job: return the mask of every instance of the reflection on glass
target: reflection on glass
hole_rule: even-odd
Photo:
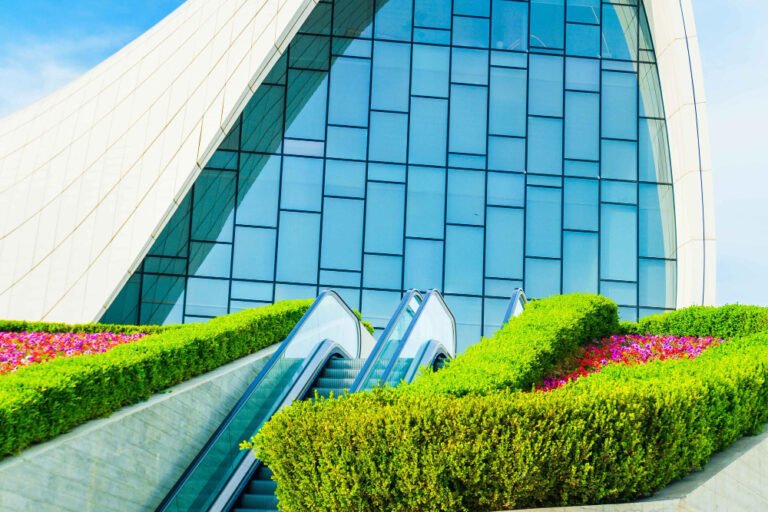
[[[327,286],[339,290],[382,330],[408,287],[441,290],[456,312],[460,339],[471,339],[492,323],[493,300],[507,300],[511,289],[523,285],[532,298],[561,292],[602,290],[603,283],[628,283],[621,294],[608,287],[632,315],[673,307],[677,275],[674,199],[668,137],[654,50],[642,2],[467,0],[337,0],[319,3],[283,56],[276,63],[103,320],[160,323],[193,321],[286,298],[313,295]]]

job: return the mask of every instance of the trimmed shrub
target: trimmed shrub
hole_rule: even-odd
[[[287,301],[218,318],[203,324],[189,324],[159,331],[131,344],[122,345],[102,354],[58,359],[21,369],[0,378],[0,457],[13,454],[34,443],[47,440],[91,419],[108,415],[121,407],[139,402],[162,390],[214,369],[283,340],[307,310],[312,301]]]
[[[178,328],[178,325],[163,326],[151,325],[144,326],[126,325],[104,324],[95,323],[89,324],[71,324],[51,322],[40,322],[9,320],[0,320],[0,332],[25,332],[68,333],[99,333],[132,334],[140,333],[151,334],[162,332],[171,329]]]
[[[470,348],[438,373],[425,374],[418,378],[410,388],[419,392],[444,393],[460,396],[471,393],[485,393],[500,389],[530,389],[544,378],[555,365],[581,345],[617,332],[618,326],[617,305],[610,300],[599,296],[583,294],[572,294],[531,302],[524,314],[510,321],[490,339],[484,339]]]
[[[718,345],[692,360],[673,360],[634,366],[615,366],[548,393],[516,391],[526,379],[499,379],[497,387],[440,384],[440,379],[464,379],[470,375],[443,371],[420,378],[414,384],[346,396],[339,399],[297,403],[279,412],[255,438],[257,455],[269,465],[277,480],[281,510],[366,510],[409,511],[424,510],[467,511],[622,502],[648,496],[706,463],[711,455],[743,436],[757,432],[768,419],[768,333],[757,333]],[[515,375],[534,374],[539,359],[527,357],[524,363],[509,360]],[[504,357],[500,347],[484,342],[472,357],[483,363],[481,346],[492,346],[493,357]],[[510,349],[525,355],[522,338],[515,337],[509,340]],[[693,334],[687,321],[668,334]],[[732,325],[727,314],[721,314],[720,326]],[[733,327],[720,327],[719,331],[698,333],[715,335]],[[425,381],[439,387],[440,393],[425,387]],[[462,356],[448,367],[461,368]],[[532,335],[527,343],[541,342]],[[523,322],[528,312],[513,322]],[[759,321],[748,328],[760,328]]]
[[[626,331],[637,334],[672,334],[683,336],[731,338],[768,330],[768,308],[748,305],[728,305],[720,307],[709,307],[697,306],[662,314],[647,317],[634,324],[629,323],[624,326]]]

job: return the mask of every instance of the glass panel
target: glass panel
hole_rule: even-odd
[[[564,7],[564,0],[530,0],[531,8],[530,19],[531,26],[530,43],[531,46],[545,48],[564,49],[564,20],[565,16]]]
[[[525,207],[525,179],[523,175],[504,173],[497,173],[489,172],[487,176],[487,202],[488,206]]]
[[[445,279],[445,290],[452,293],[471,294],[477,295],[482,293],[483,279],[483,228],[456,226],[448,226],[446,234]]]
[[[442,287],[443,277],[443,242],[427,240],[406,239],[405,260],[404,289],[411,289],[428,290]]]
[[[410,141],[409,162],[416,164],[444,166],[446,162],[448,110],[448,104],[446,100],[423,98],[413,98],[411,106],[410,127]]]
[[[448,98],[450,49],[428,45],[413,45],[413,70],[412,95],[418,95],[443,97]]]
[[[286,282],[301,283],[317,283],[318,260],[320,236],[320,215],[311,213],[287,212],[281,212],[280,219],[281,228],[278,237],[277,280]]]
[[[233,216],[235,193],[235,185],[236,175],[230,172],[210,171],[206,170],[199,176],[194,188],[194,207],[192,215],[191,238],[198,241],[227,242],[232,242]]]
[[[584,160],[598,160],[600,151],[600,112],[599,95],[588,93],[567,92],[566,97],[565,142],[565,158]]]
[[[660,185],[640,184],[640,256],[672,259],[676,257],[675,222],[673,189],[671,185]]]
[[[637,76],[631,73],[603,72],[602,97],[602,136],[608,138],[637,140]]]
[[[525,70],[504,68],[492,68],[490,80],[490,107],[489,132],[496,135],[525,136],[526,132],[526,113],[527,79]]]
[[[469,346],[476,343],[480,338],[482,334],[482,299],[478,298],[446,295],[445,299],[451,311],[453,312],[456,319],[456,324],[458,344],[457,352],[461,353]]]
[[[534,115],[563,117],[563,84],[564,62],[562,57],[543,55],[530,55],[530,62],[529,114]]]
[[[573,293],[577,292],[598,293],[598,233],[565,232],[563,242],[563,293]]]
[[[633,206],[613,205],[603,205],[601,208],[602,212],[601,237],[601,278],[620,281],[636,281],[637,277],[637,208]]]
[[[365,238],[365,251],[370,252],[401,255],[403,248],[403,240],[404,228],[403,223],[405,203],[405,187],[399,184],[377,183],[368,183],[368,205],[366,213],[366,232],[372,235]]]
[[[451,89],[450,114],[450,139],[449,150],[457,153],[486,154],[487,120],[485,114],[487,110],[487,101],[488,89],[484,87],[453,85]]]
[[[531,256],[559,258],[561,254],[561,218],[562,190],[554,188],[529,187],[527,200],[526,239],[526,255]]]
[[[384,112],[371,112],[370,149],[369,159],[376,161],[403,163],[406,161],[408,116],[403,114]]]
[[[513,279],[521,279],[523,275],[524,217],[524,210],[501,208],[488,208],[485,254],[485,272],[487,277]]]
[[[402,256],[365,255],[364,287],[368,288],[381,289],[401,290],[403,260]]]
[[[337,58],[334,63],[331,75],[330,90],[329,123],[357,126],[367,126],[368,116],[370,69],[370,60],[356,58]]]
[[[523,51],[527,50],[528,44],[528,4],[520,2],[512,2],[505,0],[493,0],[492,36],[492,48],[499,50],[512,50]]]
[[[404,112],[408,112],[408,99],[410,79],[410,69],[411,47],[407,44],[383,42],[375,42],[374,47],[372,95],[370,108]]]
[[[364,201],[345,199],[327,198],[324,205],[321,262],[323,268],[361,271],[362,259]]]
[[[527,295],[531,298],[545,298],[550,296],[559,294],[561,291],[561,264],[560,260],[547,260],[531,258],[526,258],[526,265],[525,288]]]
[[[598,231],[599,227],[599,182],[596,180],[580,179],[566,179],[564,185],[565,200],[564,201],[564,229],[588,231]]]
[[[489,41],[490,20],[481,18],[458,16],[454,16],[453,39],[453,45],[481,48],[487,48]]]
[[[559,119],[529,117],[528,165],[528,171],[533,173],[552,174],[562,174],[563,158],[563,121]]]
[[[448,177],[448,201],[447,222],[482,226],[484,222],[485,200],[485,173],[473,171],[449,170]]]
[[[439,239],[443,238],[444,232],[446,171],[442,168],[427,168],[411,166],[408,171],[408,195],[406,229],[406,236]]]
[[[603,10],[602,24],[603,28],[603,45],[602,54],[603,58],[607,58],[623,60],[637,60],[638,25],[637,6],[606,4]]]

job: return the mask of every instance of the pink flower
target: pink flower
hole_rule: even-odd
[[[21,367],[44,362],[61,357],[72,357],[82,355],[103,353],[119,345],[137,341],[146,335],[141,333],[131,335],[108,333],[80,333],[0,332],[0,375],[15,371]]]
[[[692,359],[699,356],[705,350],[711,346],[723,343],[724,340],[710,337],[702,338],[667,336],[645,336],[633,335],[621,336],[615,335],[604,339],[598,344],[585,347],[575,360],[568,361],[552,375],[545,378],[541,384],[537,387],[537,391],[549,391],[563,386],[582,377],[601,371],[603,367],[613,364],[635,365],[657,360],[680,359]]]

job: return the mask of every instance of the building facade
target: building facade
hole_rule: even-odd
[[[618,302],[625,320],[714,299],[714,242],[706,125],[694,24],[689,1],[469,0],[189,1],[147,34],[58,95],[0,122],[0,141],[15,141],[0,159],[1,195],[20,206],[2,223],[0,313],[8,317],[143,323],[191,322],[284,299],[313,297],[323,288],[333,288],[381,329],[406,288],[440,289],[457,318],[463,340],[497,327],[513,289],[522,286],[533,298],[580,291],[605,294]],[[38,184],[41,198],[29,202]]]

